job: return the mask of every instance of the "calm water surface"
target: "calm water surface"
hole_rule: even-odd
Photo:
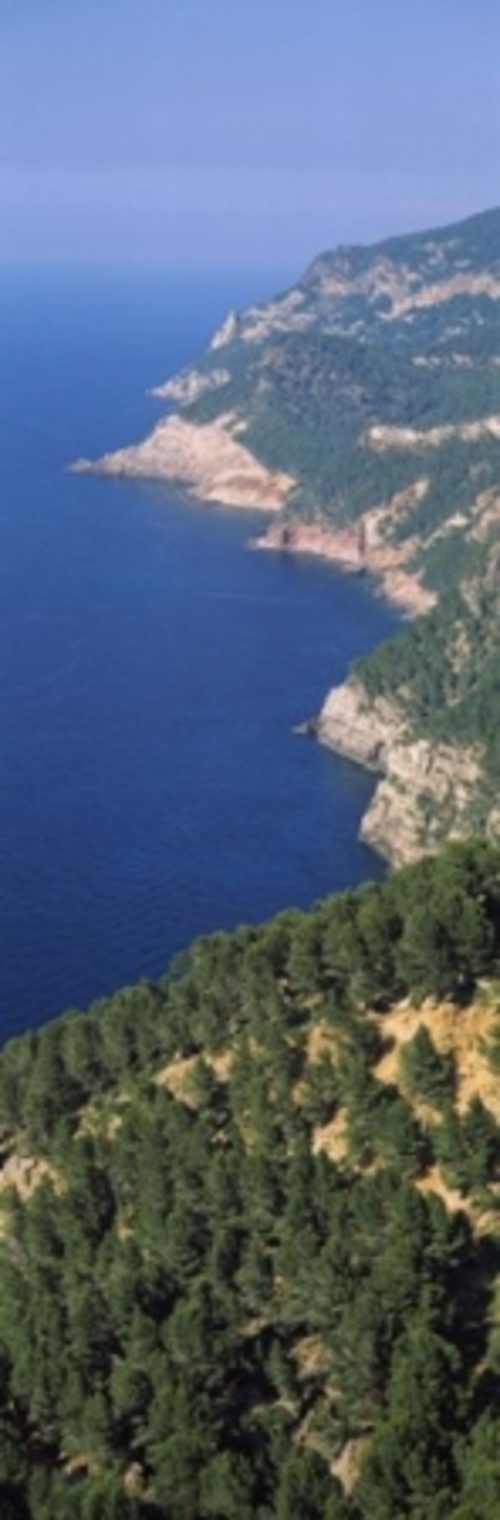
[[[316,562],[249,552],[246,545],[262,516],[193,505],[161,486],[73,477],[63,467],[80,453],[92,455],[142,436],[160,413],[145,391],[196,354],[231,303],[245,304],[256,292],[249,278],[195,286],[157,273],[4,273],[0,274],[0,322],[4,340],[0,400],[0,853],[0,1035],[12,1034],[143,975],[157,975],[193,934],[261,919],[290,904],[305,906],[321,894],[381,874],[381,864],[355,837],[373,783],[362,771],[292,734],[293,724],[317,711],[328,687],[343,677],[350,659],[395,629],[396,615],[362,583]]]

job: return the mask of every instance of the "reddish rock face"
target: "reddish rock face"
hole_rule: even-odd
[[[410,574],[404,569],[405,549],[396,549],[383,543],[379,535],[379,513],[374,511],[366,514],[349,528],[334,530],[319,523],[306,523],[298,521],[273,523],[264,534],[253,541],[253,547],[295,553],[303,553],[328,559],[350,573],[369,573],[379,577],[382,592],[393,602],[413,615],[429,610],[434,605],[435,596],[422,585],[417,575]]]

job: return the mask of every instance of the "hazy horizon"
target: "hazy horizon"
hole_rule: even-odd
[[[0,258],[1,262],[156,263],[193,269],[249,267],[293,277],[320,249],[340,242],[372,242],[391,234],[448,222],[497,204],[500,110],[496,88],[496,44],[500,43],[500,15],[492,0],[477,0],[473,16],[466,0],[421,0],[417,13],[395,0],[350,0],[349,8],[324,0],[274,0],[272,10],[261,0],[236,7],[227,0],[185,0],[182,7],[165,0],[91,0],[76,12],[61,0],[26,0],[21,9],[13,0],[0,0]]]

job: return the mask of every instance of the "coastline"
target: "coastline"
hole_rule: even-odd
[[[360,838],[395,867],[407,864],[438,849],[445,839],[458,838],[471,831],[469,822],[481,773],[479,750],[414,737],[406,713],[397,703],[385,698],[371,699],[360,681],[350,676],[346,681],[329,692],[318,716],[308,727],[320,743],[380,776],[361,824]],[[491,839],[498,838],[498,821],[491,812],[486,821],[486,832]]]
[[[299,520],[272,524],[265,533],[252,541],[252,548],[266,551],[308,555],[331,561],[339,568],[351,574],[370,574],[378,580],[381,595],[410,617],[425,613],[434,606],[436,597],[423,586],[418,576],[405,570],[403,554],[387,545],[381,546],[370,542],[364,519],[349,528],[336,530],[323,523],[307,523]]]
[[[179,485],[198,501],[281,514],[298,482],[289,472],[268,469],[244,443],[245,424],[230,411],[211,423],[191,423],[175,412],[162,419],[144,441],[107,453],[94,461],[82,457],[69,466],[71,472],[161,480]],[[309,555],[327,560],[349,573],[370,574],[378,581],[382,595],[410,617],[430,611],[437,598],[423,585],[418,575],[405,568],[413,545],[397,548],[384,538],[384,526],[393,519],[396,500],[370,511],[348,528],[335,529],[326,521],[307,522],[299,518],[274,523],[249,543],[253,549]]]
[[[180,485],[198,500],[237,508],[241,507],[277,512],[284,506],[295,484],[293,477],[283,472],[269,470],[254,456],[241,440],[241,425],[232,413],[227,413],[216,421],[204,424],[193,424],[173,413],[160,421],[151,433],[140,443],[108,453],[95,461],[81,458],[70,466],[71,473],[89,473],[111,476],[125,476],[168,481]]]
[[[94,461],[81,459],[70,466],[72,473],[169,481],[199,502],[278,513],[281,517],[248,543],[252,549],[321,558],[349,574],[373,576],[379,594],[409,618],[427,612],[436,599],[405,567],[404,552],[383,541],[381,528],[392,508],[372,510],[350,528],[334,529],[326,522],[283,521],[281,514],[297,482],[289,474],[268,470],[243,443],[244,425],[230,412],[211,423],[193,424],[174,413],[161,420],[142,442],[108,453]],[[408,747],[401,714],[370,709],[366,722],[367,698],[349,676],[342,686],[329,689],[318,717],[299,725],[296,731],[313,735],[321,743],[365,768],[382,774],[362,820],[358,837],[393,865],[405,863],[431,847],[428,838],[422,843],[418,797],[419,793],[418,766],[402,785],[400,770],[407,772]],[[434,796],[435,787],[431,778],[428,791]],[[405,818],[399,802],[403,795]],[[394,763],[394,738],[398,752]],[[442,777],[436,785],[442,793]]]
[[[72,467],[105,475],[126,475],[173,482],[201,503],[260,509],[275,518],[252,530],[250,548],[322,559],[351,575],[370,575],[370,589],[408,619],[425,617],[437,605],[443,588],[463,585],[474,617],[487,615],[471,606],[477,591],[494,589],[498,572],[496,538],[500,513],[494,445],[500,439],[500,398],[495,345],[486,332],[478,345],[477,326],[486,323],[485,303],[498,300],[500,289],[495,251],[499,212],[490,213],[366,246],[342,245],[316,256],[297,283],[272,299],[229,314],[197,361],[177,371],[151,393],[175,408],[141,443]],[[427,719],[433,706],[456,704],[460,672],[468,657],[466,630],[447,642],[449,620],[432,619],[410,639],[399,663],[388,658],[384,688],[400,700],[382,715],[375,701],[357,691],[358,713],[380,733],[375,764],[353,720],[353,676],[328,693],[318,718],[303,726],[340,753],[383,775],[360,832],[390,859],[410,858],[437,842],[445,820],[447,835],[490,825],[486,754],[467,737],[484,731],[479,721],[461,727],[460,716],[446,727]],[[422,706],[412,694],[412,671],[427,661],[427,645],[442,679],[427,683]],[[294,473],[266,466],[259,454],[286,465],[293,459]],[[398,791],[407,811],[405,843],[400,843],[404,829]],[[487,711],[491,693],[486,682],[481,700]],[[448,746],[433,735],[453,735]],[[496,690],[494,659],[490,687]],[[365,666],[367,685],[377,690]],[[475,665],[472,680],[482,686]]]

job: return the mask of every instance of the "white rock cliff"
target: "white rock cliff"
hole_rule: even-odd
[[[360,837],[395,865],[404,864],[439,847],[443,837],[454,838],[470,831],[470,815],[481,773],[479,752],[474,750],[412,737],[407,717],[401,708],[386,699],[371,700],[362,684],[351,678],[345,684],[331,690],[314,725],[318,739],[339,753],[382,775],[362,821]]]

